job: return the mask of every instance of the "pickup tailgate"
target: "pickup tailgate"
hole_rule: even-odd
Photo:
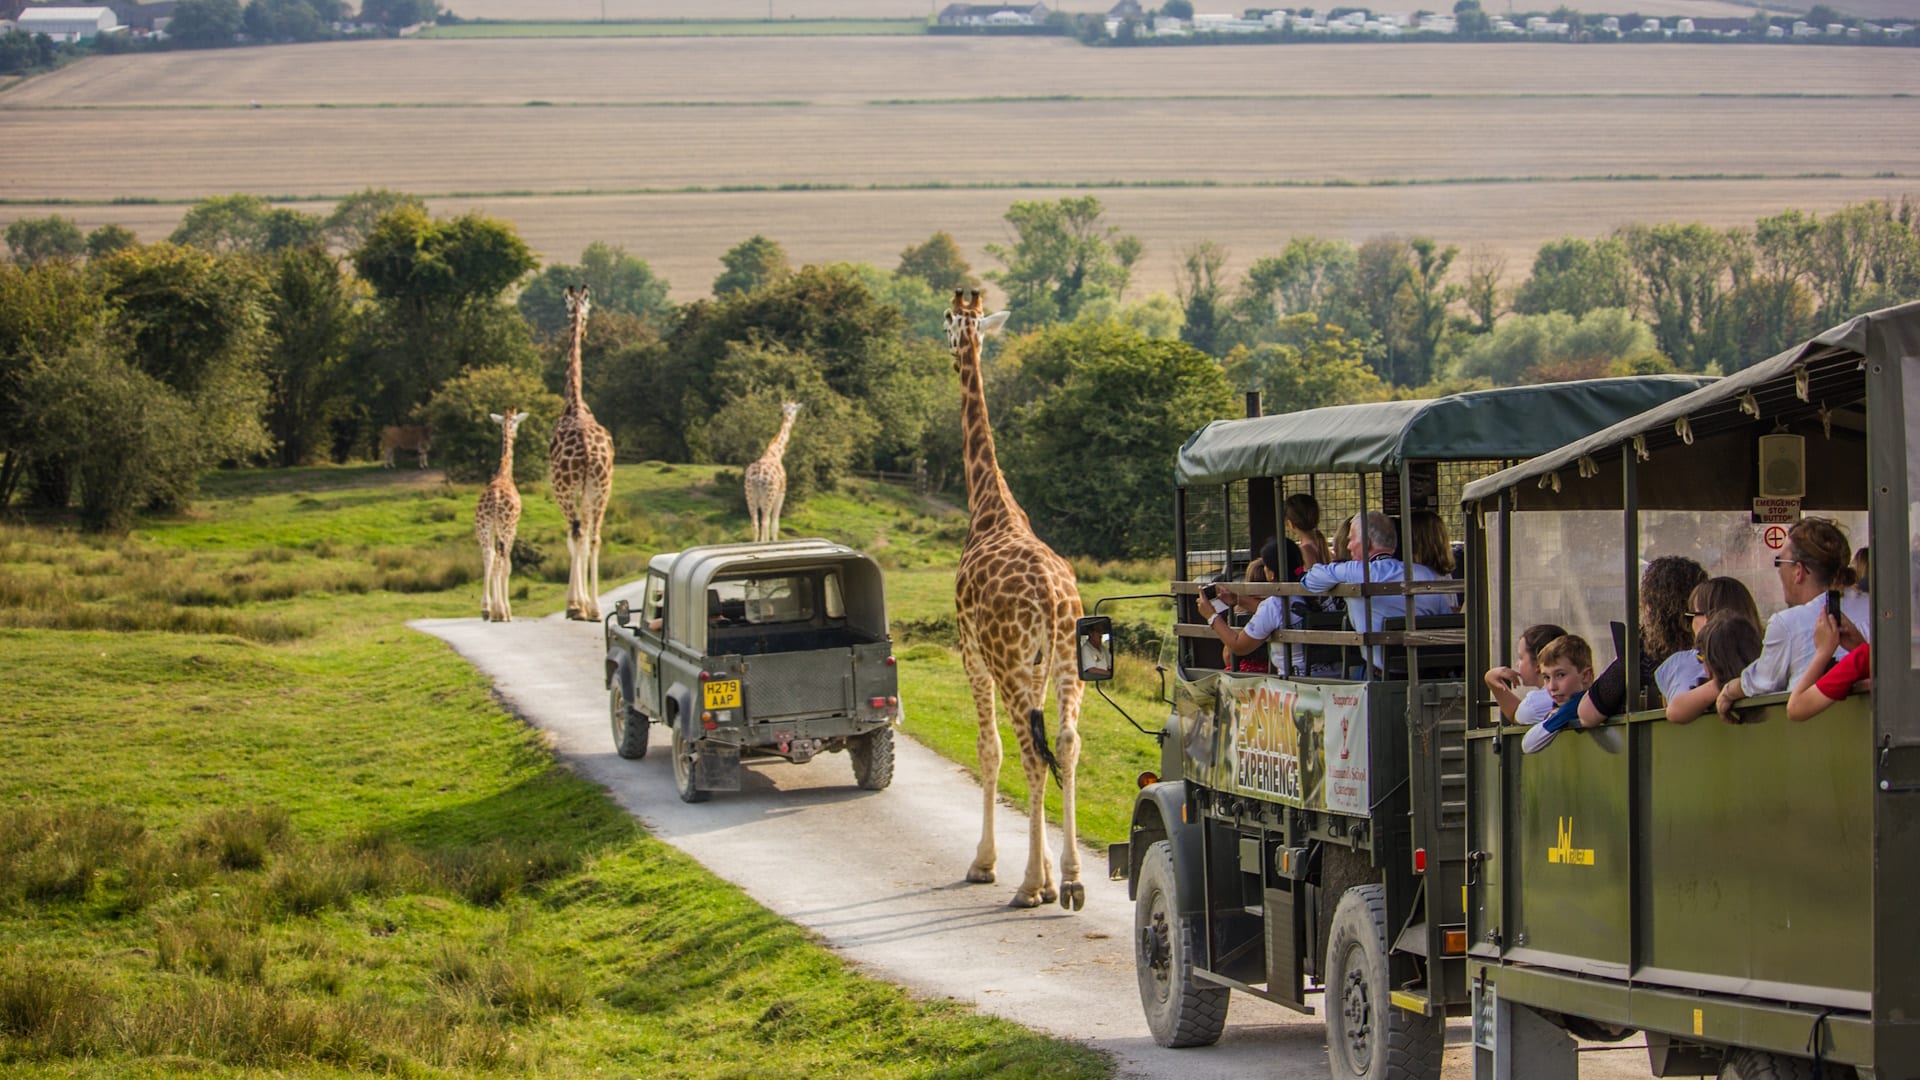
[[[871,710],[859,708],[869,698],[897,696],[897,668],[885,662],[892,652],[888,643],[843,648],[746,656],[741,661],[744,703],[749,721],[761,723],[810,717],[863,715]]]

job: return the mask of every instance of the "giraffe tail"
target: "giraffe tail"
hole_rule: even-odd
[[[1046,731],[1043,708],[1035,708],[1030,711],[1028,719],[1033,744],[1040,758],[1047,766],[1058,785],[1062,783],[1059,763],[1049,743]]]

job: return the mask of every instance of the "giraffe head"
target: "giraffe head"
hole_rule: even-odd
[[[789,401],[783,403],[782,409],[784,418],[791,420],[802,410],[802,403]]]
[[[955,370],[960,371],[961,358],[968,348],[977,348],[984,336],[998,329],[1007,320],[1009,313],[1004,311],[983,317],[984,307],[982,295],[977,289],[971,292],[955,289],[951,306],[945,317],[945,329],[950,348],[954,355]]]
[[[569,287],[565,290],[566,308],[570,319],[577,325],[584,325],[591,306],[589,299],[589,287],[583,284]]]
[[[507,439],[512,439],[516,432],[518,424],[524,419],[525,414],[509,407],[504,414],[490,414],[491,421],[503,427]]]

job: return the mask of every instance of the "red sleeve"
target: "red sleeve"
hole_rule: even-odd
[[[1852,650],[1816,682],[1816,688],[1821,694],[1831,700],[1838,701],[1848,696],[1853,684],[1871,676],[1870,646],[1864,644],[1859,648]]]

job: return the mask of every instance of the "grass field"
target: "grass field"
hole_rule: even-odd
[[[543,258],[572,261],[589,240],[609,240],[648,260],[685,300],[705,293],[724,250],[757,231],[780,240],[797,261],[866,260],[889,266],[902,248],[945,228],[983,270],[1012,200],[1100,192],[1112,223],[1146,241],[1137,289],[1170,290],[1180,249],[1203,238],[1228,244],[1230,274],[1308,231],[1359,240],[1385,231],[1418,232],[1507,254],[1517,276],[1542,240],[1639,221],[1698,220],[1731,227],[1790,206],[1813,211],[1920,190],[1920,143],[1890,136],[1920,124],[1920,50],[1685,46],[1564,47],[1528,45],[1096,50],[1053,39],[693,39],[645,40],[406,41],[99,58],[0,93],[0,135],[10,147],[4,221],[59,210],[90,226],[117,220],[149,239],[168,232],[193,199],[234,190],[312,201],[312,207],[370,184],[424,193],[439,213],[477,209],[513,220]]]
[[[866,20],[844,19],[797,21],[762,20],[729,22],[691,19],[672,21],[595,22],[474,22],[437,26],[421,32],[418,37],[429,39],[667,37],[752,37],[896,36],[925,34],[925,20]]]
[[[453,0],[445,5],[463,17],[508,20],[535,18],[580,21],[601,19],[782,20],[927,18],[944,4],[910,0],[762,0],[545,0],[532,10],[521,0]],[[1745,17],[1755,8],[1726,0],[1662,0],[1657,4],[1640,8],[1651,15]],[[1104,13],[1112,6],[1109,0],[1061,0],[1049,3],[1049,9],[1080,13]],[[1842,9],[1871,15],[1853,5],[1863,3],[1912,9],[1915,0],[1854,0]],[[1214,10],[1208,4],[1197,4],[1197,11]],[[1777,11],[1800,10],[1792,7],[1772,7]],[[1223,3],[1218,10],[1236,10]]]
[[[477,489],[366,467],[219,474],[191,516],[144,521],[128,540],[87,539],[49,526],[0,526],[0,644],[10,693],[0,715],[10,765],[0,777],[0,1071],[9,1076],[493,1075],[707,1077],[1105,1076],[1107,1065],[1091,1052],[857,977],[807,937],[644,833],[601,792],[556,768],[540,740],[492,700],[485,680],[437,640],[403,627],[408,618],[472,614],[478,590],[466,524]],[[901,664],[914,734],[938,746],[972,742],[972,715],[938,624],[951,610],[951,562],[963,524],[900,490],[859,486],[790,509],[791,528],[858,541],[892,565],[897,619],[923,627]],[[742,535],[747,522],[712,486],[716,470],[646,464],[621,467],[607,537],[609,578],[632,572],[654,548]],[[1152,745],[1094,703],[1087,718],[1083,830],[1096,840],[1122,829],[1130,771]],[[563,600],[565,567],[550,562],[514,579],[521,616],[550,613]],[[522,534],[549,553],[559,545],[558,516],[531,484]],[[1089,567],[1090,590],[1138,590]]]

